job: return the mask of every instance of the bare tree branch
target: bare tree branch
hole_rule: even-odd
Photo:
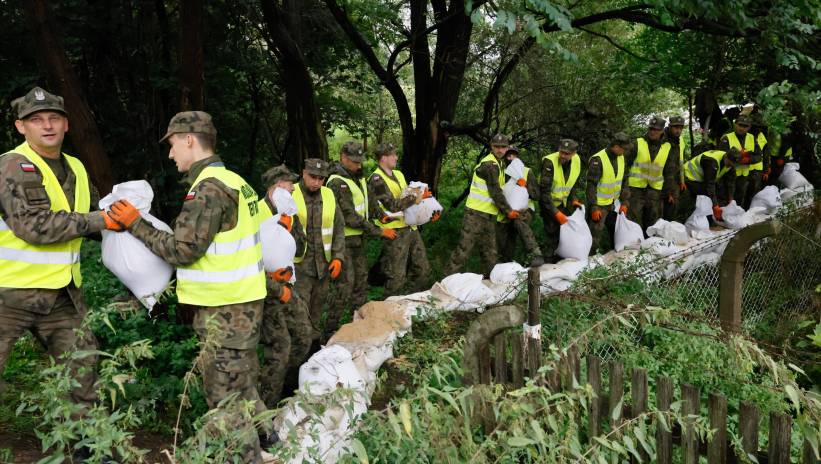
[[[577,29],[581,30],[591,35],[605,39],[608,42],[613,46],[618,49],[637,59],[648,62],[656,63],[660,61],[658,60],[652,59],[641,56],[614,41],[613,39],[605,34],[599,33],[595,31],[581,27],[577,27]]]

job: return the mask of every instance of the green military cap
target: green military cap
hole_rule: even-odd
[[[679,115],[675,115],[670,117],[669,122],[669,126],[684,126],[685,122],[683,117]]]
[[[55,111],[67,115],[64,105],[64,98],[50,93],[39,87],[33,87],[27,94],[12,101],[11,104],[12,108],[17,114],[17,119],[23,119],[34,113],[41,111]]]
[[[660,130],[664,129],[666,122],[664,118],[658,116],[654,116],[652,117],[651,117],[648,123],[648,128]]]
[[[510,145],[506,152],[506,155],[513,154],[519,155],[519,151],[517,147],[513,145]]]
[[[736,124],[744,126],[744,125],[749,126],[752,124],[752,118],[751,118],[747,115],[741,114],[736,118],[735,123]]]
[[[510,138],[506,135],[499,133],[491,137],[490,144],[492,146],[510,146]]]
[[[347,141],[342,147],[341,152],[345,154],[351,161],[358,162],[363,162],[364,152],[362,145],[358,142],[354,141]]]
[[[374,150],[375,159],[379,160],[382,157],[396,151],[395,145],[391,143],[379,143]]]
[[[565,139],[561,139],[558,146],[558,150],[561,152],[570,153],[575,153],[577,150],[579,145],[576,141],[572,139],[567,138]]]
[[[625,147],[630,144],[630,140],[626,133],[622,132],[618,132],[612,136],[611,145],[618,145],[622,147]]]
[[[295,182],[299,177],[289,169],[285,164],[280,164],[282,165],[275,166],[269,169],[262,175],[262,179],[265,185],[268,186],[272,185],[281,180]]]
[[[756,126],[763,127],[766,125],[764,121],[763,116],[761,113],[754,113],[752,116],[752,125]]]
[[[160,144],[172,135],[178,133],[202,133],[211,135],[215,137],[217,135],[217,131],[212,121],[211,117],[208,113],[201,111],[184,111],[176,114],[169,123],[166,134],[159,140]]]
[[[329,163],[324,160],[316,158],[309,158],[305,160],[305,170],[311,174],[316,176],[323,177],[328,177],[330,169]]]

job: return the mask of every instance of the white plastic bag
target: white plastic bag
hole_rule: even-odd
[[[745,216],[744,215],[745,211],[742,207],[738,206],[735,200],[733,200],[726,206],[722,208],[722,219],[721,223],[726,227],[732,229],[740,229],[746,227],[748,224]]]
[[[695,208],[692,214],[688,218],[685,223],[685,227],[691,236],[695,236],[694,233],[705,231],[709,231],[709,223],[707,216],[712,215],[712,202],[709,197],[702,195],[698,195],[696,198]]]
[[[799,187],[810,185],[813,185],[799,172],[800,164],[792,162],[794,163],[786,163],[782,173],[779,177],[779,182],[785,187],[794,190],[799,190]]]
[[[331,392],[339,388],[349,388],[357,390],[365,390],[365,381],[354,364],[351,353],[341,345],[333,345],[324,348],[317,352],[305,363],[299,369],[299,389],[313,395],[323,395]]]
[[[490,281],[497,284],[511,284],[521,282],[527,275],[528,270],[516,262],[512,262],[508,263],[499,263],[495,265],[490,274]]]
[[[297,206],[290,192],[282,188],[276,188],[270,195],[271,201],[276,208],[278,213],[292,216],[297,214]]]
[[[782,205],[782,200],[778,188],[773,185],[766,187],[757,193],[753,198],[751,202],[750,209],[757,207],[762,207],[769,214],[774,214]]]
[[[278,223],[281,216],[279,213],[265,220],[260,225],[260,236],[262,248],[263,262],[264,267],[267,272],[273,272],[279,269],[289,267],[294,268],[294,259],[296,251],[296,244],[292,235],[282,226]]]
[[[658,237],[663,238],[676,244],[682,245],[686,244],[689,239],[686,227],[682,224],[674,221],[670,222],[660,218],[656,223],[647,229],[647,233],[648,237]]]
[[[568,219],[567,223],[561,225],[560,230],[559,243],[555,254],[564,258],[573,258],[586,261],[592,246],[592,235],[585,219],[585,212],[584,207],[579,207]]]
[[[103,263],[139,300],[150,311],[157,302],[155,296],[164,290],[170,281],[174,268],[152,252],[138,239],[128,232],[116,232],[105,230],[102,233],[102,242],[101,246]],[[168,232],[173,232],[169,226],[149,213],[154,193],[147,181],[142,180],[127,182],[115,185],[110,194],[99,200],[99,208],[106,209],[119,199],[128,199],[140,212],[142,218],[150,222],[155,228]]]
[[[442,205],[437,200],[434,196],[424,199],[418,204],[412,205],[404,211],[404,217],[406,224],[413,226],[426,224],[431,221],[432,216],[436,213],[441,213],[443,209]]]
[[[619,213],[615,223],[614,240],[614,247],[617,252],[630,245],[639,243],[645,238],[641,227],[639,224],[629,220],[624,213]]]
[[[483,276],[478,274],[470,273],[458,273],[445,277],[441,282],[442,286],[447,293],[462,303],[477,303],[481,304],[491,300],[495,294],[487,287],[482,283]]]

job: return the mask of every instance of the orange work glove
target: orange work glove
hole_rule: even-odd
[[[118,223],[124,228],[129,228],[140,216],[139,212],[127,199],[122,199],[112,204],[108,214],[112,219]]]
[[[522,187],[526,187],[526,180],[523,178],[519,178],[516,183],[517,185]]]
[[[290,266],[289,267],[281,268],[267,274],[275,281],[280,282],[286,282],[290,281],[293,275],[293,272]]]
[[[382,229],[381,236],[390,240],[393,240],[397,238],[397,234],[395,230],[393,229]]]
[[[383,224],[387,224],[395,220],[395,219],[389,216],[385,215],[380,218],[380,222]]]
[[[775,161],[776,165],[781,166],[783,166],[785,163],[785,159],[781,158],[777,158]]]
[[[722,220],[722,209],[719,205],[714,205],[712,211],[713,209],[713,215],[714,219],[718,220]]]
[[[591,214],[591,218],[594,222],[598,222],[602,220],[603,214],[601,210],[602,209],[596,208]]]
[[[333,259],[330,264],[328,268],[331,278],[335,280],[340,276],[342,268],[342,261],[338,259]]]
[[[515,210],[512,210],[507,213],[506,217],[511,220],[517,219],[519,216],[519,212]]]
[[[750,153],[746,150],[741,150],[740,164],[746,165],[750,164]]]
[[[438,221],[441,217],[441,213],[437,211],[438,212],[434,212],[431,218],[431,221],[434,222]]]
[[[583,203],[580,201],[576,199],[575,198],[572,202],[572,205],[575,207],[583,207]]]
[[[568,221],[567,216],[560,211],[557,211],[554,216],[558,223],[562,225],[563,225],[567,223]]]
[[[106,211],[100,211],[100,213],[104,219],[105,223],[105,227],[107,230],[118,231],[124,231],[123,227],[109,216]]]
[[[292,297],[292,293],[291,289],[289,285],[282,285],[279,297],[279,301],[282,303],[288,303]]]
[[[619,209],[619,212],[624,214],[627,215],[628,209],[629,208],[625,205],[621,205]]]
[[[293,222],[293,218],[290,216],[285,214],[281,214],[278,223],[279,224],[285,228],[288,232],[292,232]]]
[[[432,192],[428,189],[425,189],[424,194],[423,192],[422,198],[425,199],[433,197],[433,196]]]
[[[672,193],[669,193],[667,198],[667,202],[670,204],[674,204],[675,203],[675,199]]]
[[[681,193],[682,192],[687,191],[687,186],[685,182],[681,182],[679,185]]]
[[[771,174],[771,168],[768,168],[767,171],[764,172],[762,176],[762,180],[765,182],[767,182],[770,174]]]

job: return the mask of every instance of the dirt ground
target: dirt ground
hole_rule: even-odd
[[[46,455],[42,453],[40,441],[33,435],[23,435],[0,432],[0,451],[4,448],[12,450],[13,458],[11,461],[2,461],[6,457],[0,454],[0,463],[5,464],[13,463],[26,464],[36,463]],[[162,449],[171,449],[173,442],[173,438],[168,436],[143,432],[137,432],[134,442],[137,447],[150,450],[146,457],[146,462],[164,464],[169,462],[161,453]]]

